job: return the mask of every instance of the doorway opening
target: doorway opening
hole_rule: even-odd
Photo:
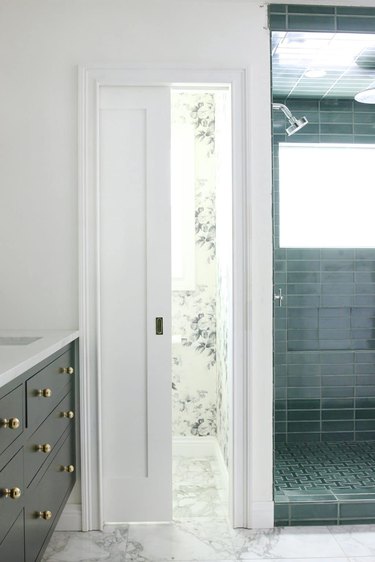
[[[231,106],[230,89],[226,87],[171,89],[171,116],[172,288],[172,393],[173,519],[190,518],[222,519],[228,517],[228,491],[232,428],[231,415],[232,357],[232,274],[232,174],[231,151]]]

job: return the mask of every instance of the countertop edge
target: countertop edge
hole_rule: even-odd
[[[47,331],[44,339],[47,339],[45,347],[34,352],[30,349],[30,356],[22,360],[13,367],[0,372],[0,388],[2,387],[35,366],[79,337],[79,331],[72,331],[65,335],[56,337],[55,341],[47,341],[53,337],[53,331],[49,335]],[[43,345],[42,341],[39,345]]]

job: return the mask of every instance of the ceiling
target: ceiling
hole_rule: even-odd
[[[330,97],[341,98],[353,98],[356,93],[375,85],[375,35],[371,34],[300,32],[272,32],[272,69],[273,91],[274,97],[312,98],[319,99]]]

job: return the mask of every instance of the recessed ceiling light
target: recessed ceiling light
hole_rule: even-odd
[[[373,87],[362,91],[356,94],[354,97],[355,100],[361,103],[370,104],[375,104],[375,87]]]
[[[307,70],[304,75],[308,78],[321,78],[325,76],[326,76],[326,71],[321,69],[310,69],[312,70]]]

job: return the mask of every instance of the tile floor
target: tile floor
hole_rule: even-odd
[[[99,562],[103,561],[118,562],[187,562],[200,561],[231,562],[237,560],[272,560],[278,562],[375,562],[375,526],[331,527],[293,527],[258,530],[230,529],[225,516],[225,494],[215,462],[209,458],[192,460],[181,458],[174,460],[174,522],[169,524],[135,524],[107,528],[102,532],[79,533],[75,532],[55,532],[42,562]]]

